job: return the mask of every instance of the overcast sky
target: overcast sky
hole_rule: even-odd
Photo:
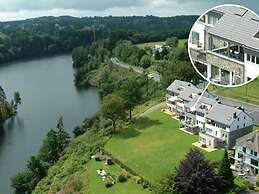
[[[81,17],[86,16],[103,16],[112,15],[116,16],[129,15],[127,16],[136,15],[145,15],[168,16],[182,15],[197,14],[201,14],[213,6],[228,3],[232,3],[244,5],[259,14],[259,7],[258,0],[248,0],[244,1],[240,0],[191,0],[193,1],[187,0],[0,0],[0,21],[16,20],[35,17],[52,15],[53,16],[68,15]]]

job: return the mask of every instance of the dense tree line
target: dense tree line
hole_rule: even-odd
[[[141,49],[134,45],[133,45],[131,41],[123,40],[125,41],[121,41],[117,42],[116,46],[113,50],[113,52],[114,56],[115,56],[121,60],[132,65],[136,66],[140,66],[141,64],[140,62],[142,58],[146,53],[145,50]]]
[[[70,141],[70,138],[67,132],[65,131],[63,123],[63,118],[61,117],[58,122],[56,129],[51,129],[47,134],[47,136],[43,142],[43,144],[39,152],[36,156],[32,156],[28,162],[27,161],[26,169],[15,176],[11,178],[11,184],[14,189],[16,193],[31,193],[34,189],[40,180],[47,175],[47,171],[51,166],[55,164],[63,153],[64,150],[68,145]]]
[[[15,92],[14,94],[14,98],[10,103],[7,101],[5,93],[2,87],[0,85],[0,128],[3,123],[3,122],[11,117],[16,115],[19,103],[20,105],[21,103],[21,98],[19,92]]]
[[[48,54],[55,54],[69,52],[76,47],[89,45],[96,40],[110,37],[111,45],[116,43],[118,39],[126,39],[136,43],[164,40],[171,36],[176,36],[180,38],[187,38],[190,28],[197,18],[197,16],[158,17],[151,16],[139,17],[90,17],[78,18],[66,16],[60,17],[45,17],[9,22],[0,22],[0,63],[31,57],[36,57]]]
[[[74,77],[75,85],[79,87],[80,88],[89,86],[88,79],[89,76],[88,73],[94,70],[99,68],[101,64],[105,62],[110,60],[110,52],[107,48],[107,41],[105,40],[100,40],[96,42],[95,42],[89,46],[85,47],[78,47],[73,50],[72,54],[73,64],[74,69],[75,67],[75,72]]]

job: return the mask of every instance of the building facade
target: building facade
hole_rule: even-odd
[[[185,129],[193,133],[199,134],[199,142],[203,145],[209,147],[219,147],[232,148],[235,144],[236,139],[252,131],[253,121],[251,117],[244,111],[242,107],[234,107],[226,105],[219,101],[217,97],[207,92],[200,96],[202,94],[202,90],[190,83],[181,81],[176,79],[167,89],[166,102],[169,110],[175,113],[178,118]]]
[[[238,139],[237,138],[235,149],[235,155],[234,157],[235,161],[234,166],[236,170],[253,175],[254,175],[258,174],[259,170],[259,131],[257,131],[248,134]]]
[[[253,79],[259,75],[259,19],[254,13],[241,7],[231,6],[225,6],[223,7],[218,7],[208,12],[199,19],[193,26],[189,40],[189,51],[193,62],[196,67],[203,76],[212,81],[224,85],[228,85],[228,86],[241,84]]]

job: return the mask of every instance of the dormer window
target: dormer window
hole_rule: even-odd
[[[259,30],[254,36],[254,37],[259,39]]]
[[[184,89],[185,88],[181,86],[176,89],[179,91],[183,91]]]

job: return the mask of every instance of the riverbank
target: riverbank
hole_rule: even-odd
[[[85,117],[90,117],[96,113],[99,109],[100,103],[100,98],[98,90],[94,88],[89,88],[86,90],[78,90],[74,85],[73,69],[71,55],[63,55],[47,58],[49,57],[27,61],[0,66],[0,82],[4,89],[8,100],[13,96],[13,91],[19,91],[22,98],[22,103],[19,108],[17,116],[13,119],[7,120],[4,125],[4,129],[0,131],[0,170],[1,174],[0,181],[1,182],[0,193],[13,193],[10,184],[10,178],[25,168],[26,162],[31,156],[36,154],[41,146],[46,134],[50,128],[55,127],[57,121],[59,117],[63,116],[66,131],[72,134],[73,129],[85,119]]]

